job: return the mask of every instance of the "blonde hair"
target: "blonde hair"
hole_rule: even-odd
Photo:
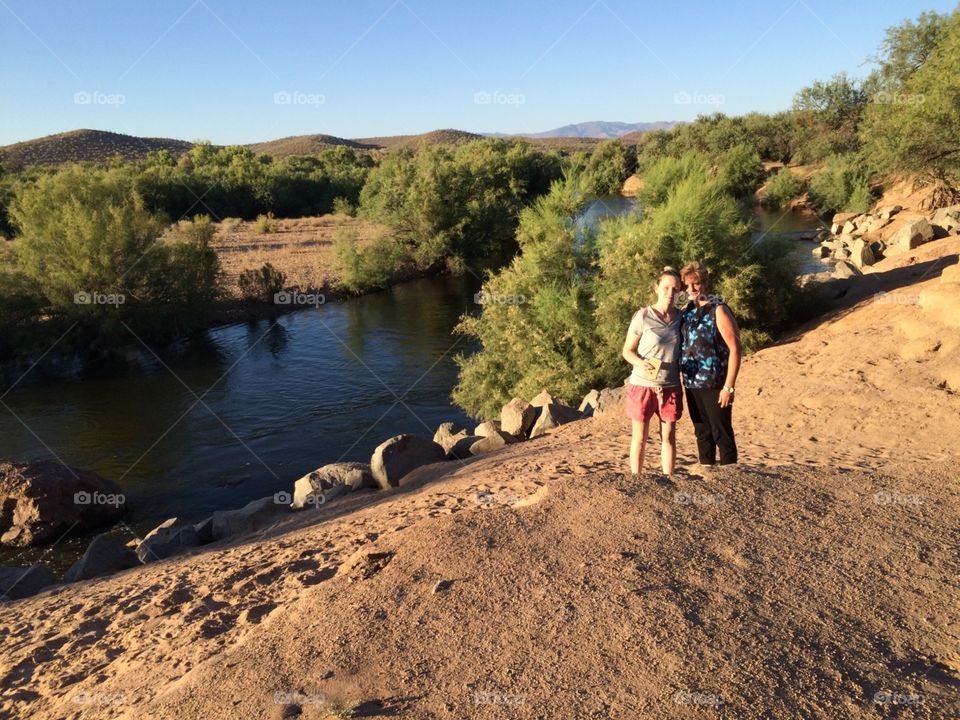
[[[683,267],[680,273],[681,280],[685,281],[688,276],[696,275],[700,282],[706,286],[709,282],[709,272],[706,266],[697,260],[689,263]]]

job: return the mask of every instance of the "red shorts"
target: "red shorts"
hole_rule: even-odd
[[[637,385],[630,383],[627,387],[625,406],[626,415],[633,420],[644,422],[656,414],[662,422],[677,422],[682,415],[683,403],[682,389],[678,387],[657,388]]]

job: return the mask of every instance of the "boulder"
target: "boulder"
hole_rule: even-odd
[[[842,225],[838,223],[832,223],[831,228],[830,226],[830,231],[832,235],[836,235],[840,234],[841,229]]]
[[[194,525],[177,525],[178,518],[171,518],[150,531],[136,547],[136,555],[143,564],[167,558],[189,549],[199,547],[200,543],[198,531]]]
[[[487,437],[499,434],[501,431],[501,421],[486,421],[475,427],[473,435],[481,437]]]
[[[883,220],[889,220],[903,209],[900,205],[892,205],[879,208],[875,213]]]
[[[516,441],[513,437],[506,433],[502,433],[498,432],[497,434],[486,436],[479,439],[472,444],[469,449],[470,454],[474,456],[500,449]]]
[[[862,239],[857,239],[850,250],[851,256],[850,260],[857,268],[861,268],[875,264],[876,259],[869,243]]]
[[[870,243],[870,248],[873,254],[876,261],[883,259],[886,248],[886,243],[882,240],[876,240]]]
[[[842,260],[837,262],[832,275],[833,278],[844,279],[862,275],[862,272],[853,264],[845,260]]]
[[[79,581],[107,575],[140,565],[140,561],[136,553],[114,535],[106,534],[100,534],[93,538],[81,558],[74,563],[64,574],[63,581],[67,583]]]
[[[857,228],[853,221],[846,221],[842,227],[841,234],[846,234],[853,235]]]
[[[214,540],[249,534],[270,528],[290,512],[290,496],[286,493],[280,493],[286,496],[287,503],[277,502],[277,496],[271,496],[252,501],[240,509],[214,512],[212,518],[212,533]]]
[[[382,489],[398,486],[400,478],[420,466],[442,461],[446,459],[446,453],[442,447],[431,439],[414,435],[397,435],[382,443],[375,449],[370,462],[372,474]]]
[[[545,390],[544,390],[530,401],[530,405],[534,407],[543,407],[546,405],[551,403],[556,404],[566,404]]]
[[[591,417],[596,411],[598,406],[600,394],[598,390],[592,388],[584,397],[578,407],[579,412],[585,416],[583,417]]]
[[[837,260],[848,260],[851,256],[851,251],[845,246],[836,248],[831,256]]]
[[[39,564],[28,566],[0,566],[0,599],[13,600],[25,598],[36,594],[45,588],[55,584],[56,580],[52,572],[47,566]]]
[[[450,459],[466,459],[473,456],[472,449],[473,445],[485,438],[475,435],[469,435],[460,439],[449,451],[447,457]]]
[[[295,509],[300,509],[309,504],[314,504],[311,499],[316,500],[319,496],[327,494],[334,487],[343,486],[345,490],[354,490],[370,487],[378,487],[369,465],[355,462],[341,462],[326,465],[300,478],[295,482],[294,486],[291,506]]]
[[[954,205],[952,206],[940,208],[934,212],[931,221],[936,236],[940,237],[944,237],[960,228],[960,205]]]
[[[565,405],[554,403],[549,403],[543,407],[541,412],[530,434],[531,439],[545,434],[550,430],[560,425],[573,421],[581,419],[583,416],[577,410]]]
[[[599,396],[595,414],[604,414],[612,412],[623,413],[625,399],[626,385],[615,388],[606,388],[601,390]]]
[[[56,461],[49,460],[29,463],[0,463],[0,544],[24,547],[55,541],[68,531],[81,532],[110,524],[122,516],[125,510],[125,499],[118,485],[92,472],[72,469]]]
[[[846,223],[852,220],[860,214],[858,213],[836,213],[832,219],[832,224],[838,225],[842,227]]]
[[[198,542],[201,545],[205,545],[213,542],[213,521],[212,517],[209,517],[194,525],[194,529],[196,530]]]
[[[831,254],[832,248],[826,245],[821,245],[813,248],[812,251],[813,256],[819,259],[828,258]]]
[[[432,440],[441,446],[448,454],[457,442],[468,435],[466,429],[460,427],[452,422],[444,422],[438,428]]]
[[[521,398],[514,398],[501,409],[501,430],[517,437],[527,437],[536,419],[537,412],[531,405]]]
[[[889,242],[890,246],[902,250],[908,250],[913,249],[921,244],[930,240],[934,237],[934,230],[926,218],[920,218],[906,224],[902,227],[890,238]]]

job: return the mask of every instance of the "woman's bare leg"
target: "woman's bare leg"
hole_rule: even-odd
[[[643,422],[632,420],[632,435],[630,453],[630,466],[632,474],[639,474],[642,468],[646,447],[647,437],[649,425],[649,418]]]
[[[661,422],[661,458],[662,470],[665,475],[672,475],[675,467],[676,447],[676,426],[675,422]]]

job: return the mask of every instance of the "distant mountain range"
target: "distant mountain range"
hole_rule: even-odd
[[[520,137],[533,138],[545,138],[568,137],[599,139],[615,139],[633,133],[657,130],[668,130],[681,123],[677,121],[667,121],[632,123],[601,121],[591,121],[567,125],[540,133],[519,134]],[[510,134],[500,133],[489,133],[488,135],[497,137],[510,136]]]
[[[176,157],[188,151],[196,143],[170,138],[144,138],[99,130],[82,129],[47,136],[0,147],[0,160],[8,170],[16,170],[30,166],[48,166],[71,162],[105,162],[117,154],[127,160],[143,158],[151,151],[165,149]],[[456,145],[483,137],[479,134],[452,129],[441,129],[422,134],[351,139],[319,134],[287,137],[265,142],[246,144],[251,150],[279,158],[296,155],[310,155],[331,147],[346,146],[362,149],[387,151],[397,147],[415,147],[422,143]],[[596,121],[569,125],[540,133],[517,135],[490,133],[485,136],[523,138],[538,148],[565,152],[590,151],[601,141],[618,137],[628,144],[634,144],[643,132],[674,127],[679,122],[628,123]]]

